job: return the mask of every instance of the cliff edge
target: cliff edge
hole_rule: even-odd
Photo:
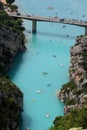
[[[80,108],[84,106],[86,102],[87,98],[87,36],[78,36],[76,40],[75,46],[71,47],[70,56],[71,54],[70,59],[70,67],[69,71],[70,75],[70,82],[66,84],[65,83],[58,94],[59,98],[64,102],[66,106],[65,105],[64,112],[66,114],[68,114],[71,110],[72,109]]]
[[[23,109],[23,95],[16,85],[13,84],[8,78],[4,76],[0,76],[0,130],[19,130],[19,121],[20,113]]]
[[[23,33],[24,29],[24,26],[23,28],[22,23],[23,21],[19,19],[14,19],[8,16],[8,14],[4,11],[4,7],[2,3],[0,1],[0,130],[19,130],[19,119],[23,110],[23,94],[16,85],[12,83],[10,79],[6,76],[5,75],[9,68],[10,68],[15,57],[18,53],[26,50],[25,44],[25,37]],[[15,7],[17,6],[11,5],[11,7]]]
[[[71,62],[69,70],[70,76],[70,81],[62,86],[61,90],[57,93],[58,98],[65,104],[64,111],[64,116],[58,116],[54,119],[53,123],[53,127],[52,125],[49,130],[82,130],[87,130],[87,36],[78,36],[76,40],[75,46],[71,47],[70,56],[70,62]]]
[[[7,29],[4,27],[0,27],[0,73],[6,73],[8,71],[9,67],[11,67],[12,62],[16,54],[19,52],[25,51],[26,47],[25,49],[24,42],[24,38],[20,35],[18,35],[18,34],[14,32],[9,29]]]

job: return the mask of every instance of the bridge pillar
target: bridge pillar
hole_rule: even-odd
[[[87,27],[85,27],[85,35],[87,35]]]
[[[32,32],[35,33],[36,33],[36,29],[37,21],[36,20],[32,20]]]

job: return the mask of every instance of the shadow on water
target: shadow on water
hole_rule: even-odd
[[[8,72],[8,76],[9,75],[11,79],[14,78],[14,77],[19,69],[21,64],[22,64],[23,60],[23,58],[24,52],[22,52],[18,54],[15,56],[13,63],[12,61],[12,65]]]
[[[16,55],[14,60],[12,64],[12,66],[8,73],[8,75],[9,75],[11,79],[13,79],[18,71],[23,61],[23,57],[24,53],[23,51],[22,53],[20,53]],[[20,129],[19,127],[20,130],[25,130],[27,128],[31,128],[32,120],[30,116],[25,113],[25,111],[23,111],[20,115],[19,121],[19,125]],[[25,123],[25,122],[26,122],[27,123]],[[26,127],[25,125],[26,124]]]
[[[30,116],[29,116],[24,112],[23,111],[24,117],[23,116],[21,113],[20,117],[19,121],[20,120],[19,124],[20,130],[25,130],[27,128],[31,129],[32,120]],[[25,127],[25,123],[26,121],[26,125]]]
[[[38,33],[37,31],[38,35],[42,35],[46,36],[57,37],[64,38],[73,39],[77,38],[75,36],[71,36],[68,34],[65,35],[61,34],[53,33],[41,32],[38,31]]]
[[[32,43],[35,43],[36,45],[37,39],[37,33],[34,34],[33,32],[32,35],[33,33],[32,38]]]
[[[45,36],[58,37],[66,39],[66,38],[74,40],[72,39],[76,39],[76,36],[72,36],[69,34],[60,34],[48,32],[44,32],[36,31],[38,32],[34,34],[33,32],[33,37],[35,37],[35,38],[31,38],[35,40],[36,36],[38,36],[36,34]],[[25,32],[32,34],[32,31],[30,31],[26,29]]]

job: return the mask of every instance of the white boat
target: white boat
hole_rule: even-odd
[[[59,42],[61,40],[58,39],[55,41]]]
[[[42,91],[38,90],[37,89],[37,93],[40,93]]]
[[[64,65],[62,64],[59,65],[62,67],[64,67]]]
[[[46,117],[50,117],[50,113],[48,113],[47,112]]]
[[[54,7],[52,6],[48,6],[47,9],[54,9]]]

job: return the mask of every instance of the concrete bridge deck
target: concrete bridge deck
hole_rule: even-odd
[[[66,24],[79,26],[87,28],[87,21],[73,19],[69,19],[56,17],[45,17],[41,16],[29,15],[20,14],[18,15],[19,14],[14,14],[10,13],[9,16],[19,18],[30,20],[32,20],[33,24],[33,28],[35,32],[36,26],[36,22],[39,21],[46,22],[50,22],[61,23]]]

